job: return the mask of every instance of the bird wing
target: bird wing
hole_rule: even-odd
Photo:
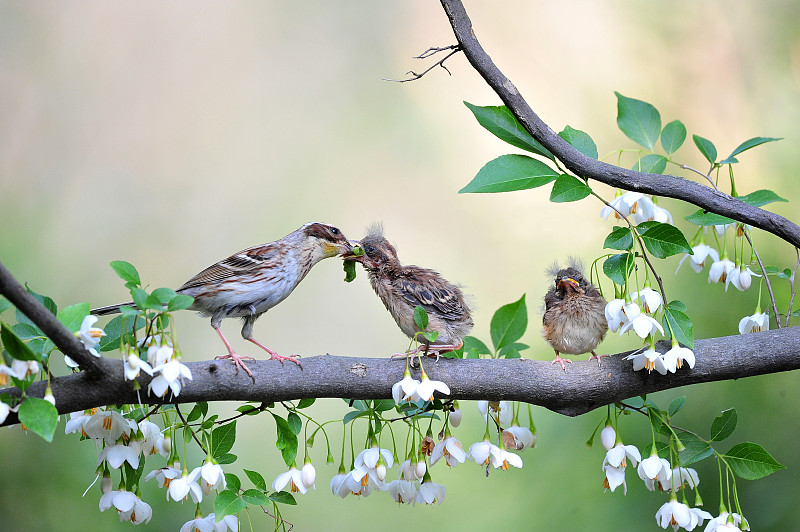
[[[274,242],[265,245],[257,246],[241,251],[205,269],[193,277],[181,286],[178,291],[209,284],[215,284],[234,277],[239,277],[245,279],[267,265],[273,264],[277,261],[280,251]]]
[[[420,305],[429,313],[434,312],[448,320],[457,320],[462,318],[467,311],[460,290],[443,279],[435,271],[417,268],[410,272],[406,267],[404,274],[398,278],[400,289],[404,299],[413,307]]]

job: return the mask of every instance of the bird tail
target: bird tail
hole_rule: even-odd
[[[121,306],[135,306],[134,301],[123,303],[101,307],[91,310],[91,314],[100,316],[105,315],[119,313]]]

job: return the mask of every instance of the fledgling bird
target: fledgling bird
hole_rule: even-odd
[[[600,365],[600,357],[593,351],[603,339],[608,328],[605,312],[606,302],[597,288],[590,283],[581,273],[579,264],[572,264],[569,268],[559,269],[556,265],[548,272],[555,275],[555,285],[544,295],[545,307],[542,334],[545,339],[555,349],[556,357],[551,364],[559,363],[566,372],[565,362],[571,364],[571,360],[561,358],[560,353],[576,355],[591,352],[591,358],[596,358]]]
[[[471,313],[460,287],[448,281],[434,270],[412,265],[401,265],[395,248],[383,235],[383,228],[378,224],[374,224],[367,229],[367,235],[359,242],[365,254],[344,259],[359,261],[367,272],[371,285],[404,334],[411,338],[419,331],[414,319],[415,306],[421,306],[426,310],[429,319],[427,331],[438,331],[438,336],[432,344],[422,336],[418,336],[419,341],[425,345],[424,350],[433,354],[459,349],[463,344],[463,338],[471,331],[473,324]]]
[[[264,313],[288,297],[315,264],[324,259],[352,252],[352,246],[338,228],[324,223],[310,222],[282,238],[273,242],[245,249],[220,261],[200,272],[177,289],[177,293],[191,296],[195,299],[189,309],[211,318],[211,325],[221,338],[229,354],[218,357],[229,358],[252,378],[252,373],[242,360],[244,358],[235,353],[220,329],[221,321],[227,318],[241,318],[243,322],[242,337],[265,350],[272,360],[290,360],[300,365],[292,356],[282,356],[254,339],[252,334],[255,321]],[[100,315],[116,313],[122,305],[133,306],[133,301],[92,310],[93,314]]]

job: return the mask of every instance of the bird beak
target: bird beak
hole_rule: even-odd
[[[575,280],[569,277],[564,277],[557,282],[557,288],[561,288],[563,284],[565,290],[575,290],[579,287],[579,283]]]
[[[339,252],[340,250],[339,257],[346,257],[352,255],[354,251],[354,243],[358,242],[348,240],[338,246]]]
[[[346,252],[343,252],[340,256],[345,260],[359,262],[363,262],[364,252],[360,245],[360,241],[351,240],[346,242],[349,248]]]

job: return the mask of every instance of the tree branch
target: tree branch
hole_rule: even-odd
[[[11,303],[32,321],[51,339],[58,349],[79,364],[81,368],[90,373],[95,374],[102,371],[102,367],[98,359],[90,354],[79,340],[70,331],[66,329],[50,311],[30,294],[13,276],[4,265],[0,262],[0,294],[4,295]]]
[[[759,333],[695,341],[696,366],[692,369],[685,367],[665,376],[632,371],[630,361],[623,360],[625,352],[603,359],[600,369],[594,360],[577,361],[565,372],[546,361],[527,360],[446,359],[423,361],[425,369],[430,378],[446,382],[451,389],[450,399],[467,400],[511,400],[527,402],[569,416],[580,415],[599,407],[632,397],[681,386],[800,369],[800,328],[786,328]],[[174,401],[155,398],[146,393],[150,377],[139,378],[143,389],[137,394],[130,381],[124,381],[122,360],[97,359],[107,377],[99,380],[86,373],[53,378],[51,384],[59,412],[66,413],[104,405],[135,403],[158,404],[163,402],[186,403],[201,401],[237,401],[276,402],[282,400],[308,398],[390,399],[392,385],[402,379],[405,366],[401,360],[323,355],[303,359],[303,368],[274,361],[259,360],[248,364],[255,375],[255,382],[227,361],[187,362],[194,380],[185,382],[180,394]],[[46,382],[37,382],[29,387],[28,394],[41,397],[45,391]],[[9,388],[1,391],[18,397],[19,389]],[[659,342],[658,347],[663,352],[671,346],[666,342]],[[18,422],[12,413],[5,424]],[[419,368],[411,372],[419,379]]]
[[[645,173],[622,168],[585,156],[557,135],[531,108],[513,84],[496,66],[477,40],[470,20],[460,0],[441,0],[459,45],[471,64],[531,135],[558,158],[570,170],[582,178],[595,180],[619,188],[683,200],[709,211],[756,226],[777,236],[795,246],[800,248],[800,226],[781,216],[747,204],[728,195],[697,183],[677,176]]]

